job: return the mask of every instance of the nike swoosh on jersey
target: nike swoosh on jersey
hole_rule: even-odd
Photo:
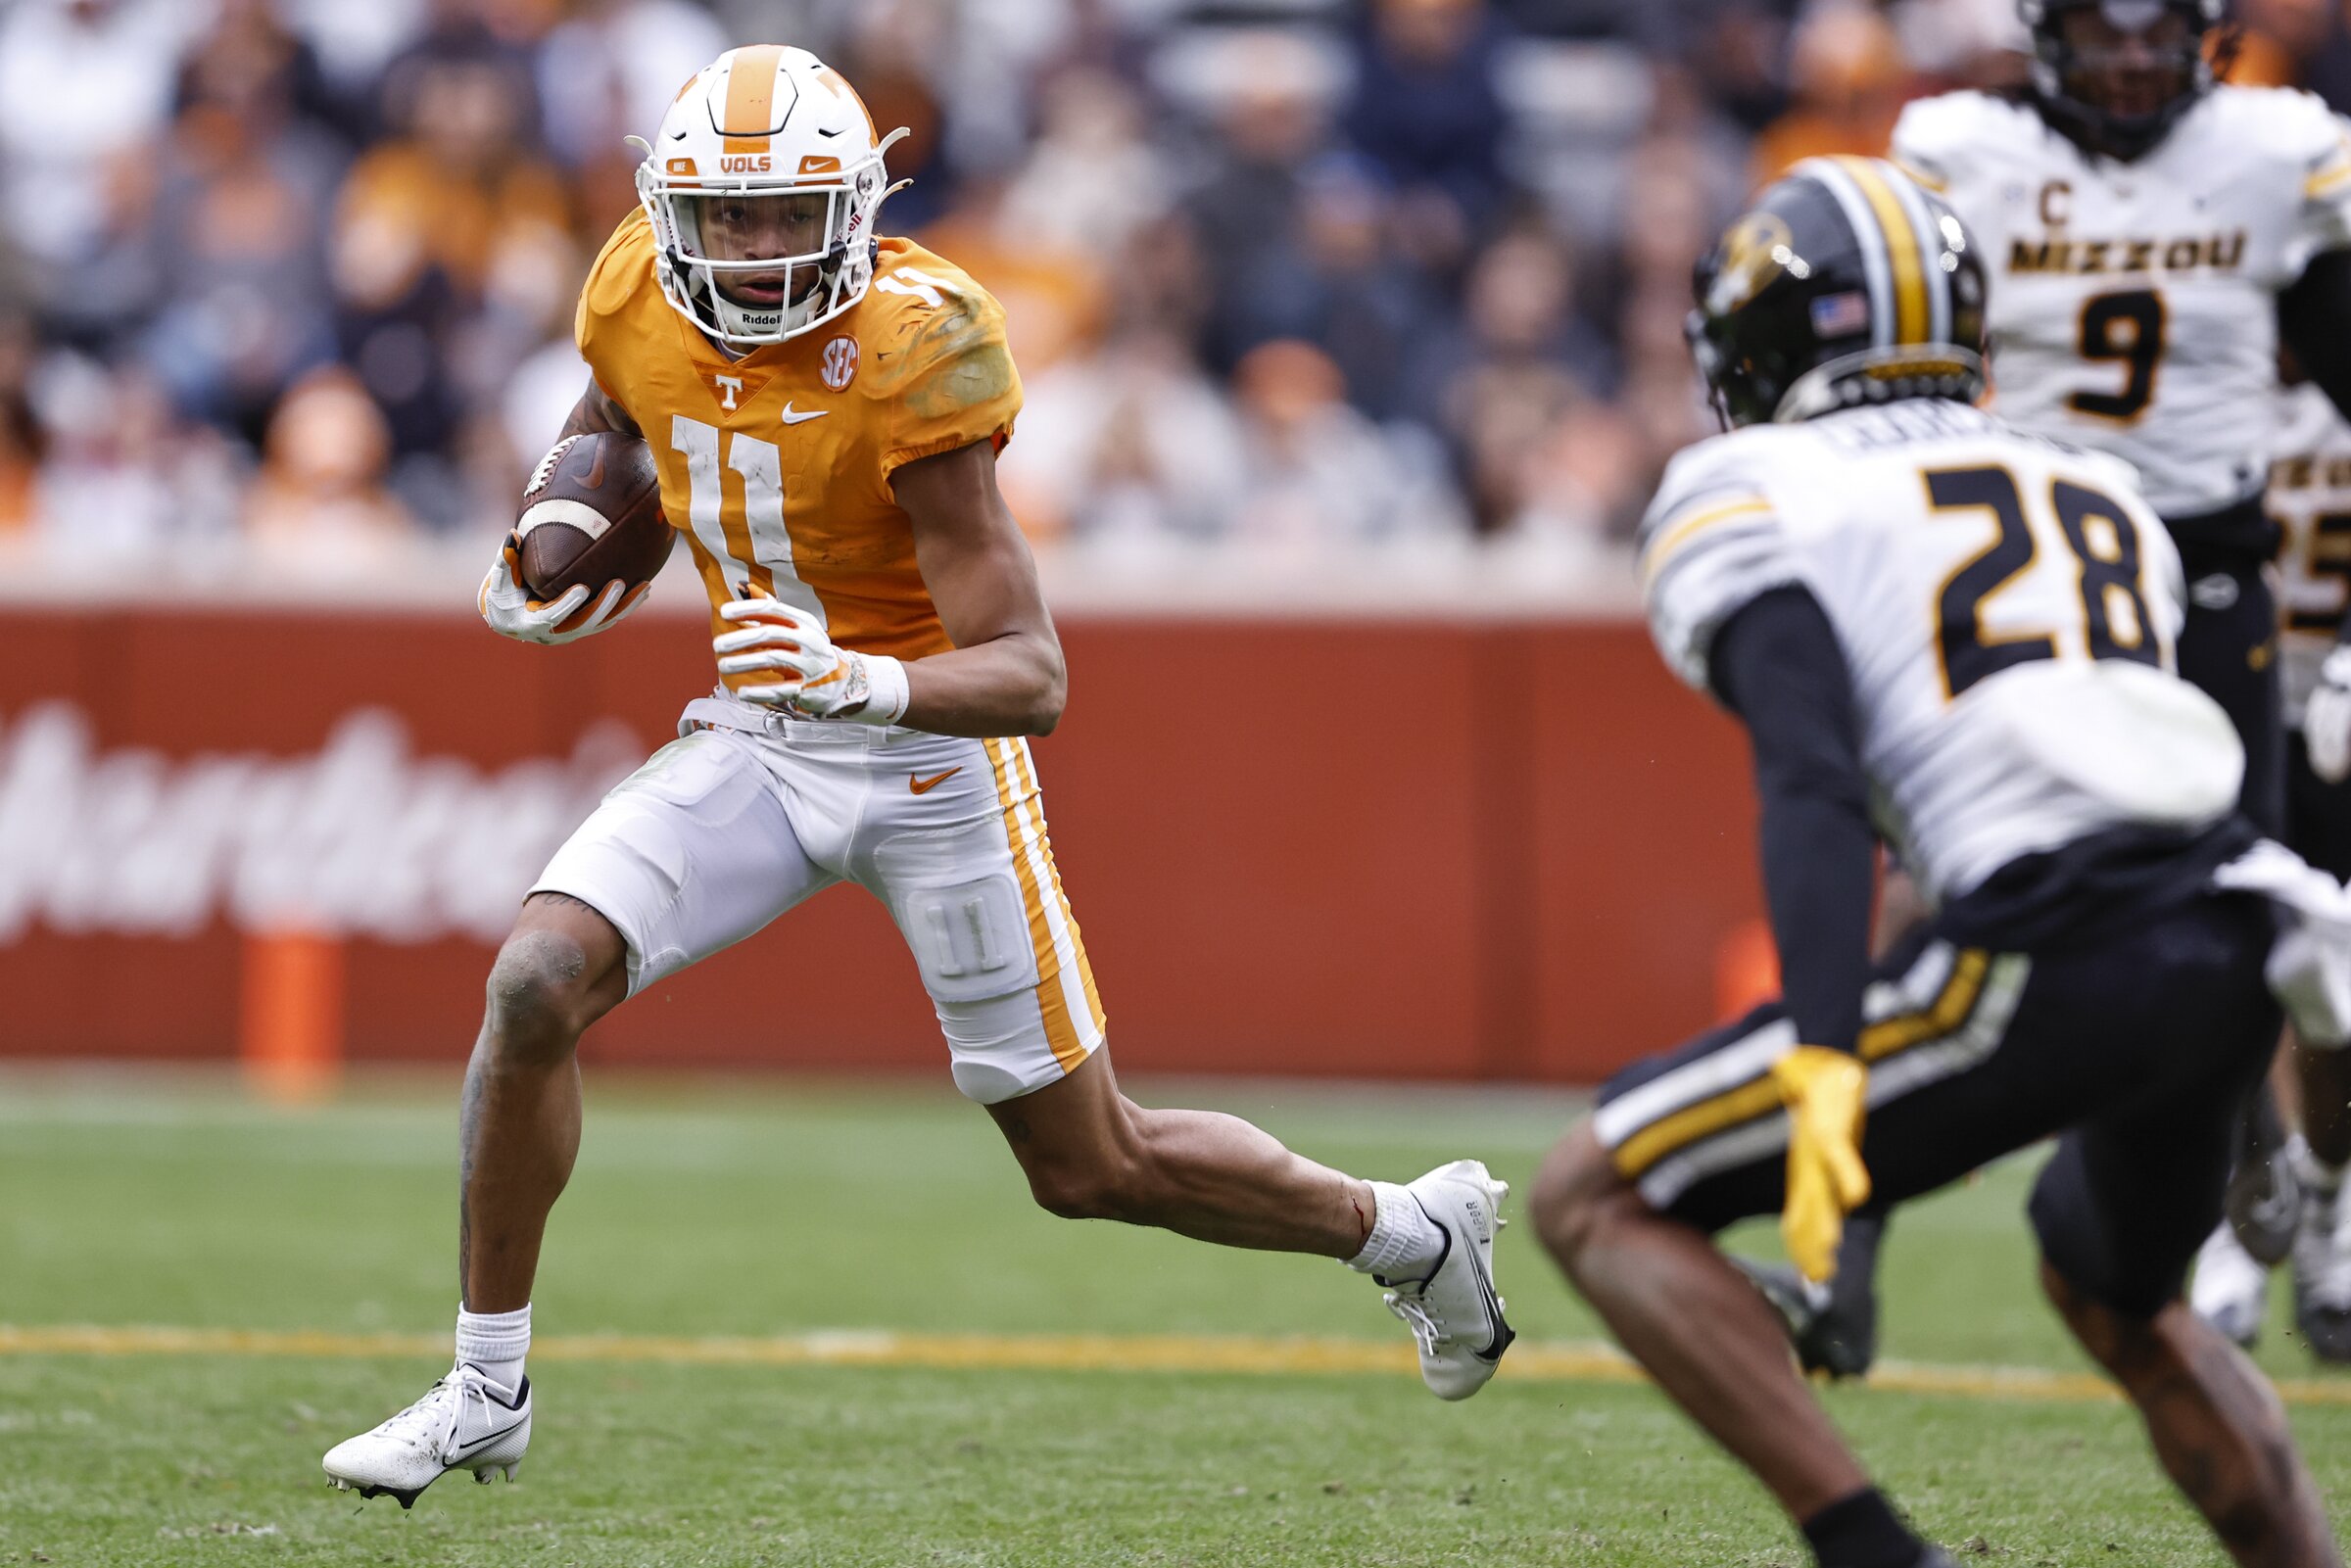
[[[821,410],[798,411],[788,402],[780,416],[783,423],[789,426],[825,416],[832,410]]]
[[[910,792],[916,795],[925,794],[964,769],[959,765],[928,779],[923,779],[910,775],[909,784]]]

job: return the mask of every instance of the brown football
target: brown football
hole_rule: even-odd
[[[592,599],[609,581],[620,580],[633,589],[653,579],[667,558],[675,538],[662,510],[657,470],[648,444],[638,437],[606,432],[567,438],[551,450],[530,478],[515,530],[523,576],[535,598],[550,601],[579,583],[590,587]]]

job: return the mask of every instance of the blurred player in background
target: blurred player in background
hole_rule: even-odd
[[[1930,1568],[1950,1559],[1910,1533],[1845,1447],[1789,1357],[1781,1322],[1707,1235],[1742,1217],[1780,1211],[1792,1258],[1814,1280],[1831,1273],[1846,1211],[1930,1192],[2005,1153],[2057,1136],[2030,1205],[2045,1289],[2075,1335],[2136,1403],[2164,1465],[2239,1563],[2314,1568],[2338,1562],[2323,1503],[2259,1371],[2179,1299],[2190,1258],[2222,1211],[2234,1112],[2271,1061],[2280,1019],[2265,978],[2276,930],[2263,891],[2340,909],[2343,890],[2260,836],[2236,809],[2244,756],[2226,713],[2174,671],[2184,589],[2179,553],[2120,460],[2026,435],[1981,409],[1987,257],[1943,205],[1879,160],[1815,159],[1767,191],[1699,266],[1692,345],[1731,431],[1677,457],[1641,529],[1641,561],[1651,626],[1668,665],[1739,717],[1753,746],[1765,885],[1785,999],[1619,1074],[1544,1164],[1532,1209],[1545,1244],[1637,1360],[1773,1493],[1826,1568]],[[1875,852],[1882,836],[1938,912],[1879,961],[1869,955]]]
[[[2319,699],[2316,730],[2310,726],[2312,702],[2351,609],[2351,428],[2321,390],[2294,377],[2282,400],[2267,503],[2279,531],[2280,661],[2287,738],[2285,800],[2288,842],[2308,861],[2340,878],[2351,874],[2351,706],[2341,694]],[[2300,1098],[2300,1132],[2288,1140],[2287,1155],[2302,1193],[2291,1253],[2296,1326],[2311,1351],[2325,1360],[2351,1361],[2351,1214],[2341,1201],[2344,1164],[2351,1160],[2351,1105],[2306,1091]],[[2266,1317],[2268,1270],[2225,1228],[2217,1231],[2200,1254],[2190,1298],[2197,1311],[2240,1345],[2252,1346]],[[2343,693],[2351,684],[2338,678],[2328,690]],[[2300,1049],[2296,1060],[2306,1066],[2319,1059]]]
[[[763,46],[729,50],[672,103],[638,175],[643,207],[618,227],[593,268],[578,309],[578,343],[595,375],[565,433],[643,434],[659,462],[665,507],[708,588],[721,688],[687,706],[679,738],[619,786],[554,856],[497,959],[462,1110],[461,1297],[455,1366],[417,1403],[325,1456],[333,1482],[404,1502],[450,1469],[510,1474],[530,1439],[529,1307],[544,1226],[576,1158],[582,1113],[575,1044],[594,1020],[659,979],[744,937],[828,885],[852,880],[885,900],[903,931],[948,1040],[957,1086],[991,1112],[1042,1206],[1059,1214],[1155,1225],[1224,1245],[1329,1255],[1378,1278],[1418,1343],[1425,1381],[1448,1400],[1482,1388],[1511,1338],[1489,1275],[1500,1184],[1475,1161],[1455,1162],[1407,1186],[1363,1181],[1310,1163],[1229,1116],[1142,1109],[1120,1094],[1105,1051],[1103,1013],[1049,845],[1028,736],[1053,730],[1065,701],[1063,657],[1023,537],[996,490],[995,463],[1022,401],[997,303],[957,267],[904,240],[876,237],[888,146],[848,82],[804,50]],[[483,615],[504,636],[558,643],[606,629],[635,606],[621,584],[532,601],[512,539],[482,591]],[[790,1027],[793,991],[834,981],[810,966],[743,1000],[744,1028]]]
[[[2030,86],[2014,94],[1961,91],[1909,104],[1894,131],[1893,158],[1945,201],[1985,247],[2000,414],[2019,428],[2126,458],[2179,548],[2189,585],[2179,670],[2228,711],[2246,748],[2243,811],[2266,833],[2284,832],[2286,749],[2276,657],[2277,606],[2267,576],[2277,537],[2261,499],[2274,448],[2278,349],[2281,339],[2338,407],[2351,404],[2351,142],[2321,99],[2297,91],[2217,84],[2214,59],[2230,52],[2222,0],[2020,0],[2036,48]],[[1860,1216],[1834,1291],[1805,1291],[1784,1270],[1757,1270],[1808,1363],[1841,1375],[1864,1371],[1875,1354],[1874,1270],[1882,1214]],[[2213,1243],[2278,1262],[2293,1243],[2299,1200],[2274,1097],[2261,1088],[2249,1100],[2230,1200],[2231,1230]],[[2297,1052],[2307,1100],[2341,1107],[2351,1102],[2351,1056]]]

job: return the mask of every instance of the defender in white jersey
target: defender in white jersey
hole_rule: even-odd
[[[1996,407],[2019,428],[2119,455],[2137,468],[2142,492],[2180,543],[2192,588],[2182,669],[2229,709],[2247,744],[2247,814],[2270,832],[2281,827],[2283,750],[2272,658],[2273,603],[2263,573],[2275,537],[2259,502],[2273,451],[2280,321],[2337,398],[2351,399],[2340,337],[2351,325],[2351,140],[2321,99],[2292,90],[2214,84],[2204,46],[2221,21],[2221,0],[2023,0],[2038,47],[2033,89],[2017,95],[1956,92],[1908,105],[1894,132],[1893,158],[1950,206],[1983,245],[1991,288],[1990,344],[1999,365]]]
[[[2165,519],[2215,518],[2259,498],[2275,437],[2279,294],[2300,279],[2314,257],[2351,244],[2351,148],[2328,107],[2307,92],[2220,84],[2193,101],[2155,148],[2129,164],[2090,151],[2053,127],[2034,100],[1968,90],[1913,102],[1894,132],[1893,156],[1950,204],[1985,247],[1991,285],[1990,343],[1998,366],[1997,408],[2016,426],[2122,456],[2137,468],[2144,497]]]
[[[2243,757],[2226,714],[2174,669],[2183,592],[2177,552],[2121,461],[2027,435],[1972,405],[1982,390],[1983,265],[1962,223],[1885,163],[1808,161],[1765,193],[1699,267],[1693,347],[1733,431],[1677,457],[1641,530],[1641,563],[1652,630],[1669,666],[1740,718],[1754,749],[1765,889],[1786,986],[1783,999],[1620,1074],[1544,1164],[1531,1207],[1544,1243],[1638,1361],[1776,1496],[1825,1568],[1925,1568],[1949,1559],[1912,1534],[1860,1470],[1799,1375],[1771,1308],[1706,1236],[1738,1218],[1779,1211],[1792,1259],[1815,1281],[1833,1273],[1844,1213],[1919,1195],[2042,1137],[2059,1139],[2031,1203],[2047,1291],[2076,1334],[2139,1406],[2162,1459],[2241,1564],[2339,1564],[2324,1509],[2259,1373],[2179,1300],[2188,1260],[2222,1210],[2233,1108],[2263,1073],[2280,1018],[2264,976],[2276,930],[2264,890],[2315,878],[2234,810]],[[1869,950],[1875,852],[1882,841],[1898,855],[1937,909],[1925,927],[1875,963]],[[1917,285],[1919,309],[1888,308],[1887,275]]]
[[[2351,426],[2317,386],[2301,380],[2281,391],[2271,412],[2277,454],[2272,462],[2264,503],[2279,530],[2279,663],[2284,713],[2290,731],[2300,732],[2327,656],[2338,645],[2344,622],[2351,613]],[[2305,852],[2305,858],[2351,877],[2351,790],[2342,821],[2330,825],[2296,812],[2289,779],[2289,815],[2297,835],[2333,831],[2320,854]],[[2325,784],[2310,774],[2307,760],[2295,771],[2311,784]]]
[[[2111,151],[2061,94],[1954,93],[1910,104],[1895,130],[1894,158],[1951,205],[1984,246],[1991,286],[1990,342],[1998,365],[1996,407],[2018,427],[2121,456],[2138,469],[2143,494],[2179,541],[2195,588],[2183,653],[2184,671],[2229,707],[2248,742],[2248,813],[2273,832],[2280,825],[2282,754],[2269,648],[2273,610],[2261,571],[2275,535],[2259,504],[2273,451],[2281,297],[2303,282],[2315,259],[2351,247],[2351,144],[2323,101],[2298,91],[2220,85],[2183,97],[2154,141],[2133,157]],[[2100,7],[2052,8],[2083,27],[2101,24]],[[2170,20],[2200,8],[2150,4],[2141,9]]]
[[[2018,0],[2036,49],[2030,87],[2017,93],[1957,92],[1910,104],[1894,131],[1893,158],[1946,202],[1981,243],[1990,285],[1989,340],[1998,365],[1996,408],[2019,428],[2125,458],[2179,546],[2190,592],[2177,654],[2182,675],[2220,701],[2246,746],[2242,809],[2266,832],[2284,832],[2287,747],[2276,660],[2277,606],[2267,574],[2277,536],[2259,501],[2273,450],[2278,350],[2283,340],[2340,404],[2351,403],[2351,141],[2321,100],[2300,92],[2220,84],[2213,62],[2233,52],[2221,0]],[[1808,1301],[1766,1267],[1757,1276],[1785,1309],[1805,1361],[1841,1376],[1864,1370],[1874,1354],[1873,1268],[1879,1216],[1854,1227],[1851,1264],[1830,1298]],[[2259,1090],[2248,1104],[2228,1213],[2252,1253],[2276,1262],[2290,1247],[2298,1198],[2275,1098]],[[1905,281],[1891,273],[1885,287],[1899,300]],[[2304,1061],[2305,1075],[2335,1071]]]
[[[2351,794],[2341,756],[2327,757],[2329,740],[2342,745],[2342,730],[2328,727],[2322,674],[2351,608],[2351,427],[2317,387],[2301,382],[2282,392],[2273,414],[2279,454],[2271,466],[2267,507],[2279,529],[2279,660],[2287,743],[2285,793],[2286,839],[2306,861],[2337,877],[2351,877]],[[2290,1251],[2296,1326],[2311,1353],[2328,1361],[2351,1361],[2351,1206],[2342,1202],[2346,1164],[2351,1162],[2351,1096],[2329,1081],[2345,1070],[2341,1054],[2299,1050],[2295,1059],[2304,1075],[2300,1124],[2286,1151],[2301,1194]],[[2248,1254],[2231,1227],[2222,1227],[2208,1241],[2197,1261],[2190,1301],[2201,1314],[2242,1345],[2254,1343],[2266,1317],[2269,1268]],[[2315,697],[2320,720],[2316,734],[2305,734]]]

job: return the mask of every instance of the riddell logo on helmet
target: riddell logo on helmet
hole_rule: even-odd
[[[770,172],[772,168],[772,158],[767,155],[750,156],[737,155],[722,155],[719,161],[721,173],[761,173]]]

